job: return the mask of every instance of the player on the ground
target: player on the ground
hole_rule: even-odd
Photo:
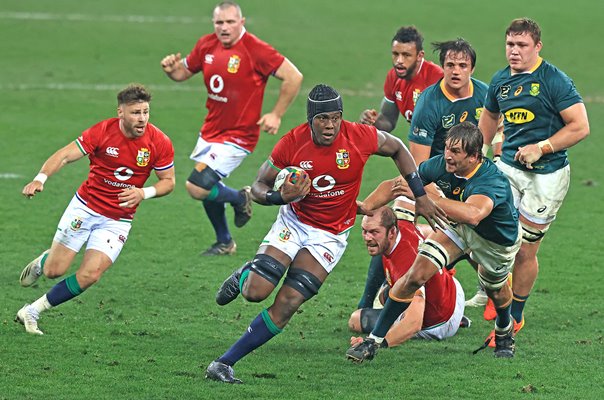
[[[444,72],[443,78],[423,91],[416,105],[408,135],[410,151],[418,165],[432,156],[444,153],[444,142],[447,131],[453,126],[464,121],[476,123],[480,117],[488,88],[486,84],[472,77],[476,64],[476,52],[466,40],[459,38],[455,40],[432,43],[434,51],[439,53],[439,60]],[[382,271],[381,258],[372,258],[365,290],[358,308],[370,307],[377,289],[384,279]],[[369,209],[378,207],[393,199],[392,189],[398,177],[381,183],[374,195],[367,197],[365,206]],[[394,198],[394,207],[399,218],[414,221],[415,215],[412,201],[401,196]],[[425,235],[430,230],[422,229]]]
[[[463,318],[465,297],[460,283],[446,271],[442,274],[435,274],[414,296],[410,306],[396,321],[385,336],[384,343],[389,347],[394,347],[412,338],[441,340],[455,335]],[[372,216],[365,216],[362,221],[362,235],[370,255],[382,257],[387,284],[380,300],[385,298],[390,287],[409,270],[417,254],[419,245],[424,238],[411,221],[397,220],[396,213],[389,207],[382,207],[374,212]],[[353,311],[348,324],[350,329],[356,332],[369,333],[375,326],[380,310],[375,308],[364,308]],[[351,337],[351,346],[360,343],[364,339],[357,337]]]
[[[288,132],[275,146],[268,161],[263,164],[252,187],[252,196],[256,202],[266,205],[281,205],[278,216],[254,258],[224,281],[217,294],[217,304],[226,305],[241,293],[247,301],[259,302],[267,298],[285,277],[272,305],[260,313],[241,337],[232,347],[207,367],[206,378],[231,383],[241,383],[235,378],[232,366],[242,358],[281,332],[298,308],[306,301],[318,293],[320,287],[342,256],[346,247],[348,233],[355,223],[357,208],[356,200],[360,188],[362,173],[367,159],[373,154],[391,157],[414,191],[417,201],[417,212],[427,218],[431,225],[441,224],[446,215],[427,198],[413,160],[402,141],[371,126],[349,122],[342,119],[342,99],[335,89],[321,84],[312,89],[307,100],[307,122]],[[280,190],[272,190],[278,171],[288,166],[297,166],[306,170],[302,178],[293,183],[286,181]],[[307,196],[298,202],[291,202],[302,195]]]
[[[506,31],[506,56],[509,65],[495,74],[491,80],[483,114],[480,120],[479,126],[487,143],[494,136],[499,115],[503,114],[505,128],[501,159],[497,165],[510,181],[516,204],[520,213],[520,224],[522,228],[522,245],[514,264],[513,295],[512,314],[517,332],[524,326],[524,307],[538,275],[538,262],[537,255],[542,239],[555,218],[568,190],[570,181],[570,167],[566,151],[589,135],[589,124],[585,106],[571,79],[556,67],[541,58],[539,54],[542,48],[540,26],[530,18],[520,18],[512,21]]]
[[[292,63],[268,44],[247,31],[244,26],[245,21],[240,8],[234,1],[223,1],[216,6],[213,12],[214,33],[201,37],[187,57],[181,59],[180,53],[167,55],[160,63],[164,71],[173,81],[185,81],[201,71],[207,91],[206,107],[208,111],[196,145],[190,157],[195,162],[195,166],[186,183],[187,192],[195,199],[201,201],[216,234],[216,242],[201,254],[206,256],[229,255],[236,251],[236,244],[232,237],[226,219],[225,206],[227,202],[233,206],[235,217],[235,226],[240,227],[248,222],[252,214],[249,186],[237,191],[221,182],[230,175],[256,147],[261,129],[271,134],[276,134],[281,122],[281,118],[299,91],[303,76]],[[272,110],[261,116],[262,105],[266,84],[271,75],[282,81],[279,96]]]
[[[514,257],[520,247],[520,232],[517,212],[508,180],[489,159],[483,159],[482,152],[483,139],[480,130],[473,124],[466,121],[452,128],[447,135],[444,155],[435,156],[420,165],[419,172],[424,184],[436,183],[445,197],[429,194],[447,213],[452,222],[446,229],[433,232],[420,246],[418,254],[410,270],[398,280],[389,292],[389,296],[372,332],[363,342],[350,348],[345,354],[355,362],[372,359],[394,321],[406,310],[413,299],[414,293],[434,275],[441,272],[453,260],[466,253],[479,265],[478,274],[480,281],[497,308],[497,317],[495,323],[495,357],[513,357],[515,350],[512,321],[510,311],[512,296],[511,289],[506,283],[513,264]]]
[[[175,184],[173,160],[174,150],[170,139],[160,130],[149,122],[151,96],[142,85],[133,84],[118,93],[117,118],[111,118],[96,124],[84,131],[80,137],[55,153],[45,162],[33,181],[25,186],[22,193],[30,198],[43,190],[47,179],[67,164],[87,156],[90,160],[90,170],[87,180],[82,183],[60,220],[51,247],[27,265],[20,275],[21,286],[30,286],[43,274],[49,278],[56,278],[65,274],[83,245],[87,243],[83,259],[77,271],[54,286],[44,295],[31,304],[27,304],[17,312],[16,320],[24,325],[28,333],[43,335],[37,324],[40,313],[72,299],[97,282],[108,268],[114,263],[128,238],[134,213],[143,200],[166,195],[172,191]],[[142,187],[153,170],[159,180],[152,186]]]

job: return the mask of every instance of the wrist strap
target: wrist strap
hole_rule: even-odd
[[[426,195],[423,183],[417,171],[415,171],[409,174],[404,177],[413,193],[415,198],[418,198]]]
[[[542,141],[541,141],[537,143],[537,144],[543,155],[546,154],[554,153],[555,151],[549,139],[546,140]]]
[[[35,176],[33,180],[41,182],[43,184],[45,183],[48,178],[49,177],[45,174],[41,172]]]
[[[286,204],[286,203],[282,197],[280,191],[270,190],[266,192],[266,200],[269,204],[278,205],[282,205]]]
[[[142,188],[144,195],[143,199],[149,199],[155,197],[157,193],[156,188],[153,186],[149,187],[146,187]]]

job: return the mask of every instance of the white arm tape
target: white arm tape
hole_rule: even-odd
[[[48,177],[46,174],[40,172],[35,176],[33,180],[41,182],[43,184],[45,183]]]
[[[155,197],[157,193],[156,188],[153,186],[149,187],[146,187],[142,188],[142,189],[144,193],[144,198],[145,200],[148,199]]]

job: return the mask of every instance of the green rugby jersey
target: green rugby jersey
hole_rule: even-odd
[[[490,241],[500,245],[509,246],[515,243],[518,233],[518,213],[515,207],[511,188],[507,177],[489,159],[485,159],[472,173],[465,177],[460,177],[446,171],[444,155],[439,155],[420,164],[419,173],[425,186],[433,181],[443,192],[446,197],[453,200],[464,202],[472,195],[485,195],[493,201],[494,207],[490,214],[481,221],[478,225],[471,227],[478,235]]]
[[[540,58],[537,64],[531,71],[512,75],[509,66],[497,72],[493,77],[490,85],[485,103],[485,108],[494,113],[502,113],[504,117],[504,131],[505,139],[503,144],[501,161],[518,169],[543,174],[551,173],[568,165],[567,151],[563,150],[544,155],[541,159],[532,164],[533,169],[529,170],[525,166],[513,160],[518,148],[530,144],[535,144],[552,136],[565,125],[560,112],[577,103],[583,101],[576,89],[572,80],[555,66]]]
[[[443,154],[445,145],[445,137],[450,128],[462,122],[467,121],[477,124],[482,111],[488,87],[484,82],[471,78],[471,96],[464,98],[456,99],[446,91],[443,79],[423,91],[418,100],[413,114],[408,137],[409,141],[431,147],[430,157]]]

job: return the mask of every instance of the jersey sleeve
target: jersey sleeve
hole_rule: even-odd
[[[437,102],[431,102],[426,98],[433,92],[426,90],[420,95],[413,114],[408,135],[408,140],[415,143],[428,146],[432,146],[438,125],[438,121],[434,118],[438,115],[437,111],[433,107]]]
[[[490,180],[485,181],[483,180],[474,182],[465,189],[463,195],[463,200],[464,202],[473,195],[483,195],[490,198],[493,202],[493,208],[506,201],[506,193],[505,188],[502,183],[498,182],[494,182]]]
[[[565,74],[561,71],[556,71],[558,72],[550,82],[552,86],[552,95],[555,109],[558,113],[575,104],[583,101],[576,88],[573,81]]]
[[[496,80],[494,75],[488,88],[487,94],[485,99],[484,108],[490,112],[495,113],[499,113],[500,111],[499,105],[497,101],[496,94],[497,86],[495,83]]]
[[[202,65],[205,54],[204,43],[204,36],[197,41],[197,42],[193,49],[185,59],[184,65],[189,71],[193,73],[197,73],[202,70],[203,64]]]
[[[174,149],[173,145],[171,141],[167,135],[160,131],[158,137],[158,143],[157,147],[158,153],[158,157],[153,167],[155,171],[160,171],[169,169],[174,166]]]
[[[291,130],[281,138],[274,147],[270,155],[268,160],[270,164],[280,170],[290,165],[288,163],[291,148],[293,145],[293,135]]]
[[[93,153],[98,146],[101,138],[106,127],[106,122],[104,121],[94,125],[82,132],[82,133],[75,141],[79,149],[86,155]]]
[[[252,45],[251,51],[255,59],[255,69],[261,76],[267,77],[274,73],[281,65],[286,58],[275,49],[267,43],[264,42],[257,39]]]
[[[436,181],[439,175],[444,169],[444,156],[440,155],[431,158],[421,163],[418,168],[418,172],[424,186]]]

